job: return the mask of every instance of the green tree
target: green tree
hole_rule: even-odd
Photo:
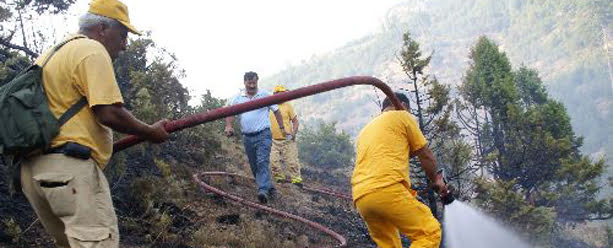
[[[470,171],[469,164],[470,153],[469,146],[463,141],[457,124],[451,118],[453,107],[450,97],[450,87],[440,83],[434,76],[426,74],[425,70],[431,61],[432,55],[423,58],[419,43],[413,39],[408,31],[403,36],[403,44],[398,59],[413,89],[407,92],[412,92],[414,97],[411,111],[417,118],[421,130],[430,144],[429,146],[437,157],[440,167],[447,167],[447,174],[455,183],[454,188],[463,193],[470,191],[470,180],[465,180]],[[422,196],[426,198],[433,214],[439,217],[437,202],[433,190],[429,188],[426,175],[416,158],[411,165],[411,177],[412,185],[418,189]]]
[[[298,140],[299,156],[300,160],[315,167],[325,169],[331,169],[347,167],[352,165],[355,154],[354,148],[349,135],[342,131],[339,133],[336,128],[336,122],[326,123],[321,121],[316,129],[305,127],[299,134]]]
[[[131,40],[128,47],[114,63],[118,83],[122,92],[126,108],[130,109],[136,117],[148,123],[152,123],[165,118],[172,120],[177,119],[200,112],[212,106],[198,106],[194,107],[187,105],[190,98],[188,90],[179,83],[184,71],[176,67],[177,62],[175,56],[157,47],[154,41],[146,36],[135,40]],[[219,146],[219,140],[208,131],[211,128],[205,125],[171,135],[170,141],[159,146],[153,146],[146,143],[139,148],[126,151],[131,159],[140,160],[138,164],[154,164],[156,159],[171,158],[187,161],[195,159],[201,163],[212,156],[211,150]],[[210,102],[217,100],[209,94],[203,96],[203,100]],[[142,170],[154,172],[156,168],[148,167]],[[203,147],[212,148],[204,151]],[[117,174],[124,173],[120,169]],[[206,147],[209,143],[213,147]],[[121,137],[120,133],[115,136]],[[124,168],[120,166],[116,168]]]
[[[54,15],[65,12],[76,0],[7,0],[0,2],[0,45],[4,48],[22,52],[31,59],[37,57],[40,52],[46,48],[44,44],[50,34],[45,32],[35,27],[26,27],[41,15],[50,14]]]
[[[27,33],[23,25],[43,14],[57,14],[66,11],[71,4],[75,2],[73,0],[9,0],[0,2],[0,85],[7,83],[12,79],[21,71],[29,66],[31,60],[38,56],[38,51],[34,51],[33,45],[42,43],[46,37],[38,30],[32,30]],[[44,49],[39,46],[38,49]]]
[[[224,123],[223,118],[215,121],[183,130],[179,134],[180,136],[176,142],[182,145],[179,147],[189,147],[189,149],[184,149],[187,153],[185,157],[190,157],[198,163],[205,163],[206,161],[210,161],[214,154],[221,149],[220,136],[220,132],[224,127]],[[200,104],[193,108],[193,110],[188,112],[187,115],[206,112],[225,106],[225,100],[216,98],[215,98],[208,89],[207,92],[200,97]]]
[[[548,244],[552,238],[552,230],[554,230],[555,224],[556,210],[552,207],[542,206],[538,206],[527,201],[523,189],[519,189],[514,181],[495,181],[483,179],[475,179],[476,188],[474,192],[477,196],[474,200],[475,203],[487,211],[498,219],[510,224],[518,233],[534,242],[541,244]]]
[[[418,81],[424,85],[430,82],[428,76],[424,76],[424,70],[430,63],[432,55],[422,58],[422,54],[420,50],[420,46],[417,41],[413,40],[409,32],[406,32],[403,36],[403,45],[398,59],[405,73],[409,78],[413,84],[417,111],[415,113],[418,118],[420,128],[423,130],[425,126],[425,119],[426,117],[422,110],[422,107],[425,103],[424,94],[423,90],[420,90],[420,85],[418,85]]]
[[[20,72],[29,66],[30,64],[29,60],[24,56],[16,52],[14,52],[4,48],[0,48],[0,86],[3,85],[13,79]]]
[[[531,234],[532,238],[546,245],[554,245],[550,234],[560,225],[590,220],[611,218],[611,207],[610,200],[597,200],[597,194],[602,188],[598,180],[605,167],[604,159],[594,162],[581,154],[582,138],[575,136],[566,110],[562,104],[549,98],[537,72],[522,66],[514,73],[505,54],[499,51],[497,45],[482,36],[470,52],[471,63],[460,89],[462,99],[463,123],[476,137],[477,161],[483,165],[489,173],[477,181],[477,203],[497,216],[515,225],[518,229]]]
[[[505,138],[507,137],[506,133],[510,111],[517,106],[516,104],[519,99],[513,80],[513,75],[510,62],[505,54],[498,51],[498,46],[485,37],[481,37],[471,51],[470,55],[471,63],[466,73],[465,79],[460,88],[461,94],[472,109],[481,110],[484,115],[485,120],[480,122],[478,117],[479,113],[476,110],[472,116],[476,117],[473,132],[477,132],[477,138],[479,146],[479,152],[480,156],[487,157],[493,153],[498,153],[500,156],[494,156],[495,160],[488,165],[497,177],[506,180],[512,179],[503,166],[506,155]]]
[[[188,239],[176,233],[182,231],[163,228],[173,221],[174,217],[165,212],[183,208],[188,200],[186,194],[196,189],[191,180],[191,171],[197,167],[209,165],[221,146],[219,130],[221,130],[219,122],[200,125],[171,134],[169,141],[159,145],[153,145],[146,142],[115,155],[105,171],[112,185],[115,205],[120,221],[120,225],[136,235],[143,237],[152,232],[170,238],[169,242],[180,243]],[[147,35],[135,40],[131,40],[128,47],[114,63],[117,79],[127,107],[138,118],[150,124],[164,118],[173,120],[221,107],[225,101],[213,97],[209,92],[201,97],[201,103],[196,106],[187,105],[190,98],[188,90],[179,83],[184,72],[176,66],[177,62],[175,56],[156,46],[155,42]],[[122,137],[122,134],[115,133],[116,137]],[[140,228],[145,225],[149,228]],[[152,240],[143,240],[144,243]]]
[[[543,83],[539,77],[537,71],[528,68],[522,65],[514,74],[515,84],[518,90],[521,100],[523,108],[527,108],[536,105],[544,104],[548,99],[548,95]]]

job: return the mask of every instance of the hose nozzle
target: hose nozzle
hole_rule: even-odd
[[[446,177],[443,169],[441,169],[437,171],[437,177],[441,178],[443,181],[447,186],[447,190],[446,194],[441,194],[441,200],[444,205],[448,205],[452,203],[455,199],[455,195],[454,197],[455,192],[454,188],[452,186],[448,185],[448,178]]]
[[[452,203],[455,199],[455,197],[453,192],[451,188],[447,188],[449,189],[447,194],[443,196],[441,196],[441,200],[444,205],[448,205]]]

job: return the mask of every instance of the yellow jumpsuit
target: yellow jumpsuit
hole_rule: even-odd
[[[357,140],[356,164],[352,175],[352,187],[354,203],[359,213],[366,223],[372,238],[379,248],[401,248],[400,232],[406,235],[411,241],[411,248],[438,248],[441,241],[441,230],[439,222],[435,219],[427,206],[416,200],[414,192],[410,190],[409,167],[409,154],[423,148],[427,143],[414,118],[406,111],[386,111],[374,119],[361,130]]]

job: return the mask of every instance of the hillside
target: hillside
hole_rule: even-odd
[[[221,144],[211,159],[206,162],[187,160],[183,161],[172,159],[162,163],[137,163],[133,160],[119,180],[110,180],[120,227],[121,247],[130,248],[156,247],[161,248],[221,248],[225,247],[280,248],[333,247],[339,243],[327,234],[298,221],[280,217],[269,212],[252,208],[201,189],[191,179],[191,174],[207,171],[223,171],[243,175],[247,178],[220,176],[201,176],[200,180],[212,186],[252,202],[258,202],[255,197],[257,189],[253,181],[241,140],[235,137],[229,138],[213,135]],[[308,191],[287,183],[276,183],[278,194],[267,206],[299,216],[318,223],[343,236],[347,241],[347,247],[374,247],[366,228],[350,200]],[[12,204],[0,205],[0,248],[54,247],[53,242],[46,233],[22,194],[10,197],[7,192],[5,182],[0,179],[0,200]],[[346,170],[325,171],[305,164],[303,171],[306,186],[318,188],[323,188],[345,193],[349,191],[349,179]],[[130,155],[114,156],[111,167],[104,172],[111,175]],[[142,148],[159,148],[145,145],[125,151],[133,155],[140,153]],[[169,148],[172,144],[164,144],[162,148]],[[0,165],[0,172],[4,174],[4,167]]]
[[[348,43],[344,46],[326,54],[315,55],[309,59],[262,80],[267,89],[276,83],[283,83],[295,88],[346,76],[361,75],[373,75],[387,82],[395,89],[404,88],[407,80],[396,58],[402,42],[402,34],[408,30],[420,44],[425,53],[435,51],[429,69],[441,82],[454,86],[459,84],[468,65],[470,49],[482,34],[494,40],[507,55],[514,66],[525,65],[538,70],[552,97],[564,103],[571,117],[574,130],[585,138],[584,152],[597,157],[606,153],[610,157],[613,152],[613,115],[610,110],[613,105],[612,79],[610,66],[611,46],[613,4],[606,1],[529,1],[511,0],[499,1],[491,0],[443,1],[419,0],[400,4],[390,9],[379,31]],[[297,109],[308,123],[321,120],[338,122],[338,126],[353,135],[377,112],[377,102],[381,96],[370,87],[354,87],[311,97],[296,101]]]
[[[600,0],[557,1],[489,0],[413,0],[390,9],[379,31],[348,43],[335,51],[313,57],[261,81],[268,90],[277,82],[295,88],[346,76],[373,75],[389,83],[395,89],[407,88],[406,79],[396,59],[402,43],[401,35],[410,30],[425,52],[436,51],[428,70],[442,82],[453,87],[461,83],[469,61],[469,50],[482,34],[496,41],[516,68],[522,64],[538,69],[548,88],[550,95],[564,103],[573,119],[574,131],[586,137],[583,149],[589,154],[596,156],[606,153],[612,156],[613,117],[610,111],[613,100],[610,60],[612,3]],[[240,135],[226,138],[222,133],[224,122],[220,120],[173,133],[169,141],[158,145],[142,144],[116,154],[105,170],[119,221],[122,248],[157,247],[161,248],[296,247],[317,247],[337,244],[330,237],[303,224],[250,208],[200,188],[193,180],[192,174],[207,171],[223,171],[251,177]],[[518,132],[517,137],[536,136],[534,146],[516,141],[519,152],[509,153],[510,157],[523,158],[523,154],[555,160],[542,170],[518,173],[529,179],[549,179],[537,185],[541,194],[526,194],[526,187],[502,179],[489,183],[469,177],[463,178],[470,181],[468,197],[459,199],[481,207],[504,221],[527,230],[519,235],[537,237],[536,241],[546,241],[545,247],[611,247],[611,229],[589,219],[554,224],[557,217],[580,215],[599,206],[611,213],[610,205],[590,205],[597,189],[592,179],[601,174],[602,167],[583,160],[575,161],[575,142],[561,150],[539,149],[550,133],[540,132]],[[225,105],[225,101],[212,96],[210,91],[201,96],[199,106],[189,106],[190,93],[181,83],[183,70],[177,67],[176,57],[160,50],[148,36],[130,42],[128,49],[115,62],[116,75],[126,105],[136,117],[150,123],[163,118],[175,119],[213,110]],[[349,247],[375,247],[351,201],[311,192],[290,184],[275,184],[279,194],[267,205],[322,224],[346,237]],[[318,95],[295,101],[302,125],[297,142],[309,141],[308,130],[319,120],[332,121],[331,130],[338,126],[354,136],[364,124],[379,112],[377,104],[383,96],[371,87],[359,86]],[[10,195],[5,177],[0,177],[0,247],[55,247],[22,194]],[[302,156],[322,158],[313,154],[337,158],[350,153],[345,149],[332,149],[339,146],[332,132],[323,132],[322,139],[310,143],[323,150],[310,150],[301,145],[302,171],[306,187],[323,187],[348,194],[353,162],[344,162],[335,168],[327,164],[317,165]],[[203,176],[200,180],[251,201],[256,200],[254,182],[249,179]],[[0,45],[0,86],[15,75],[30,60]],[[561,173],[561,178],[544,176],[542,172],[559,165],[558,160],[570,158],[563,168],[548,171]],[[460,149],[466,155],[440,159],[457,159],[459,166],[470,158],[470,149]],[[0,160],[0,175],[10,175]],[[534,165],[545,164],[538,160],[524,159]],[[561,151],[550,156],[538,152]],[[451,143],[444,135],[442,143]]]

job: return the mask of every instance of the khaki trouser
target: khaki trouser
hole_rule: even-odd
[[[48,154],[30,158],[23,161],[21,169],[21,176],[22,190],[33,208],[46,231],[54,238],[57,246],[76,248],[86,247],[91,248],[116,248],[119,244],[118,226],[115,212],[112,203],[108,182],[101,170],[92,159],[84,160],[69,157],[62,154]]]
[[[276,180],[285,180],[289,175],[292,183],[302,183],[300,168],[296,143],[294,140],[276,140],[272,139],[272,147],[270,157],[273,176]],[[287,174],[282,168],[283,161],[287,168]]]
[[[405,234],[411,241],[411,248],[438,248],[441,241],[441,230],[439,222],[435,219],[427,206],[417,200],[411,192],[402,183],[397,183],[360,197],[355,203],[357,210],[366,223],[372,238],[379,248],[402,248],[399,232]]]

